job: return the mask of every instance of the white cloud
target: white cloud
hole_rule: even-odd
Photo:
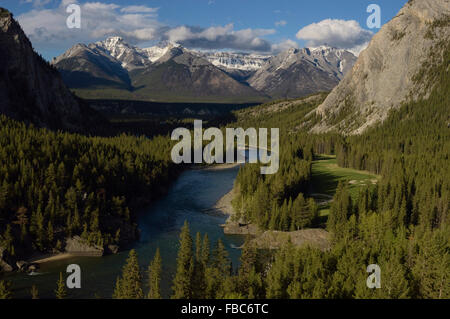
[[[281,52],[285,51],[289,49],[294,48],[298,49],[299,48],[299,44],[292,40],[288,39],[276,44],[272,44],[271,50],[273,54],[277,54]]]
[[[145,6],[137,5],[134,5],[130,6],[124,7],[119,11],[126,13],[155,13],[160,9],[158,8],[153,8]]]
[[[306,40],[308,46],[317,46],[325,44],[339,48],[343,48],[358,54],[363,49],[366,47],[373,35],[372,31],[364,30],[356,20],[349,20],[326,19],[317,23],[314,23],[307,26],[298,31],[297,38],[302,40]]]
[[[78,42],[90,42],[104,39],[105,37],[113,35],[123,36],[126,40],[132,43],[137,43],[145,41],[153,40],[157,37],[158,31],[162,26],[157,20],[157,8],[152,8],[144,6],[122,6],[111,3],[89,2],[79,4],[81,8],[81,29],[69,29],[66,25],[66,20],[69,15],[66,11],[67,4],[78,2],[74,0],[62,0],[59,6],[52,9],[36,8],[17,17],[18,20],[25,32],[32,42],[34,47],[46,49],[51,48],[61,48],[66,49],[74,44]]]
[[[51,2],[53,0],[21,0],[22,3],[32,3],[32,5],[36,7],[43,6]]]
[[[285,26],[287,25],[287,21],[283,20],[281,20],[276,22],[275,21],[275,26],[279,27],[280,26]]]
[[[274,34],[276,30],[270,29],[252,29],[234,30],[234,24],[227,24],[229,25],[205,28],[186,26],[181,26],[168,30],[163,37],[164,39],[179,43],[187,47],[206,49],[231,49],[255,51],[262,51],[267,52],[271,50],[271,45],[269,41],[260,38],[264,36]]]

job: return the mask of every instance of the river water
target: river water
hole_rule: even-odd
[[[172,186],[167,195],[150,207],[139,213],[138,223],[141,234],[140,239],[132,248],[137,249],[141,269],[145,272],[157,248],[160,248],[163,263],[162,292],[165,298],[169,297],[171,284],[175,271],[180,229],[186,219],[189,223],[194,242],[196,232],[207,233],[213,246],[220,237],[227,248],[234,267],[239,264],[240,250],[235,248],[242,245],[245,239],[241,236],[225,236],[220,225],[226,221],[226,216],[208,213],[218,200],[232,189],[239,167],[221,170],[191,170],[184,172]],[[119,275],[127,257],[129,251],[123,251],[118,254],[102,257],[75,257],[44,264],[36,275],[17,273],[8,275],[6,279],[13,282],[14,298],[30,298],[30,289],[33,284],[37,286],[40,298],[54,298],[54,292],[60,271],[65,275],[66,267],[70,264],[78,264],[81,268],[82,288],[68,290],[68,298],[111,298],[117,276]],[[144,274],[144,292],[146,292],[146,278]]]

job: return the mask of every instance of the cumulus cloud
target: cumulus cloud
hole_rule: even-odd
[[[88,42],[100,40],[113,35],[123,36],[126,40],[132,43],[137,43],[145,41],[154,40],[158,34],[158,30],[163,27],[157,20],[157,14],[158,8],[152,8],[145,6],[122,6],[111,3],[89,2],[79,4],[81,8],[81,29],[69,29],[66,24],[66,20],[70,14],[66,12],[67,5],[78,1],[70,0],[62,0],[59,6],[51,9],[41,8],[36,8],[17,17],[23,29],[36,48],[56,48],[63,47],[67,48],[77,42]]]
[[[124,7],[120,10],[121,12],[130,13],[155,13],[160,9],[158,8],[151,8],[146,6],[138,5],[132,5],[130,6]]]
[[[311,24],[300,29],[296,35],[298,39],[306,40],[308,46],[317,46],[325,44],[332,46],[349,50],[357,54],[366,47],[373,35],[372,31],[364,30],[356,20],[349,20],[326,19],[319,22]]]
[[[34,6],[36,7],[43,6],[51,2],[53,0],[21,0],[21,3],[30,3]]]
[[[299,44],[292,40],[288,39],[279,43],[273,44],[272,45],[271,50],[273,54],[277,54],[284,51],[288,50],[292,48],[298,49],[299,48]]]
[[[184,46],[192,48],[207,49],[232,49],[267,52],[271,50],[271,43],[261,37],[268,35],[274,34],[276,30],[270,29],[252,29],[234,30],[234,24],[229,24],[224,26],[218,26],[206,28],[187,26],[181,26],[167,30],[163,36],[163,39],[179,43]]]

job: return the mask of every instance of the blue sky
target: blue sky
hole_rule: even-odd
[[[37,51],[44,55],[47,59],[60,54],[77,42],[88,43],[100,40],[112,35],[122,35],[128,42],[142,47],[149,46],[161,40],[171,40],[192,48],[221,50],[250,51],[265,53],[275,53],[294,46],[301,47],[319,45],[323,42],[357,52],[366,45],[371,36],[379,30],[367,28],[366,21],[370,13],[366,12],[367,5],[374,3],[380,6],[382,24],[392,19],[407,1],[403,0],[347,0],[343,1],[329,0],[279,0],[275,1],[237,0],[151,0],[147,1],[129,0],[94,0],[90,1],[62,0],[0,0],[0,5],[12,11],[21,24]],[[68,29],[65,23],[68,14],[64,11],[69,3],[78,3],[81,8],[81,29]]]

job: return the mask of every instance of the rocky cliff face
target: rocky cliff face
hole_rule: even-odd
[[[97,117],[96,113],[76,99],[64,84],[58,71],[52,67],[44,60],[34,52],[32,46],[19,25],[8,11],[0,8],[0,59],[1,63],[0,74],[0,112],[13,118],[33,123],[38,126],[76,131],[82,131],[90,126],[90,119]]]
[[[390,110],[399,107],[403,101],[410,99],[414,100],[421,96],[426,96],[430,89],[430,85],[426,84],[420,76],[420,72],[423,68],[432,58],[439,59],[440,54],[441,41],[447,41],[450,37],[450,0],[410,0],[392,20],[384,26],[373,38],[367,49],[361,53],[354,67],[318,108],[316,112],[322,119],[320,123],[313,128],[312,132],[323,132],[335,130],[348,134],[360,134],[369,127],[386,119]]]
[[[340,80],[356,61],[356,57],[351,53],[347,51],[328,47],[321,47],[319,48],[291,49],[271,58],[252,76],[248,80],[249,84],[256,89],[276,98],[296,98],[322,91],[330,91],[338,84]]]

